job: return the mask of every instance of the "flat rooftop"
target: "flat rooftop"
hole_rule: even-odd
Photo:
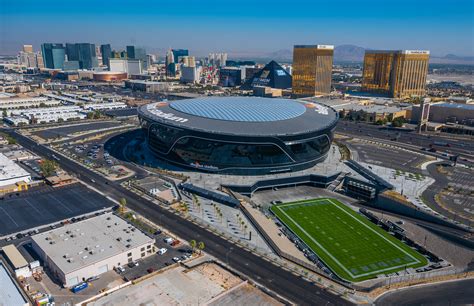
[[[111,213],[107,213],[90,219],[67,225],[63,227],[39,234],[32,237],[34,241],[61,270],[66,274],[135,248],[148,243],[153,243],[154,239],[149,237],[129,223]]]
[[[30,175],[27,171],[22,168],[5,156],[4,154],[0,153],[0,181],[5,181],[13,179],[19,179],[17,180],[23,179],[27,181],[31,180],[30,179],[29,177]],[[0,182],[0,186],[5,185]]]
[[[20,292],[20,289],[16,285],[3,264],[0,260],[0,305],[28,305],[28,303]]]

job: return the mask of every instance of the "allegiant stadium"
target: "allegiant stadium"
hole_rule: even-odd
[[[192,169],[209,172],[244,175],[258,175],[302,170],[311,167],[325,159],[329,151],[338,117],[337,112],[324,105],[289,99],[246,97],[206,97],[200,98],[147,104],[139,108],[138,113],[141,125],[144,130],[149,148],[160,159],[183,168]]]

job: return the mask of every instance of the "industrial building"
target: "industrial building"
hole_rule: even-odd
[[[319,95],[329,94],[331,90],[332,66],[333,62],[334,46],[330,45],[295,45],[293,50],[292,93],[295,97],[309,97]]]
[[[26,298],[19,287],[19,286],[14,279],[10,274],[4,264],[0,260],[0,305],[3,305],[7,306],[11,305],[20,306],[25,306],[30,305]]]
[[[425,89],[428,70],[429,58],[430,52],[425,50],[399,50],[395,51],[377,50],[367,50],[365,53],[364,62],[362,86],[363,91],[378,93],[388,95],[395,98],[402,98],[412,96],[421,96],[425,95]]]
[[[325,159],[329,150],[338,116],[335,110],[317,103],[307,103],[288,99],[247,97],[209,97],[148,104],[138,109],[138,115],[146,136],[149,148],[160,158],[181,167],[216,173],[229,173],[243,175],[265,174],[294,171],[308,168]]]
[[[32,246],[55,278],[65,287],[71,287],[91,277],[99,275],[115,268],[146,257],[155,253],[154,240],[126,221],[111,213],[108,213],[67,225],[63,227],[32,236]]]
[[[84,110],[92,111],[99,110],[119,109],[122,109],[127,107],[127,105],[125,103],[121,102],[107,102],[103,103],[93,103],[95,104],[90,103],[83,106]]]
[[[25,98],[13,97],[11,98],[0,98],[0,109],[4,109],[7,110],[12,109],[27,108],[43,106],[55,106],[61,104],[59,100],[53,100],[46,97],[29,97]]]
[[[25,170],[19,166],[14,162],[5,156],[4,154],[0,153],[0,187],[3,191],[10,186],[18,186],[18,184],[28,184],[31,180],[31,175]]]
[[[147,81],[145,80],[126,80],[125,83],[125,87],[134,90],[143,91],[149,93],[154,93],[166,91],[169,89],[169,83],[167,82]]]
[[[86,119],[86,114],[82,113],[83,109],[78,106],[59,106],[61,107],[40,108],[15,110],[11,111],[11,116],[16,116],[16,118],[21,117],[27,118],[30,122],[43,123],[55,122],[63,120],[64,121],[76,119]]]

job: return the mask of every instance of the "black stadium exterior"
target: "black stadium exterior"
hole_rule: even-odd
[[[319,104],[287,99],[279,99],[248,97],[207,97],[169,102],[158,102],[139,107],[138,114],[141,125],[144,130],[149,148],[161,159],[184,168],[190,168],[208,172],[244,175],[257,175],[301,170],[308,168],[325,159],[330,147],[338,117],[337,112],[330,108]]]

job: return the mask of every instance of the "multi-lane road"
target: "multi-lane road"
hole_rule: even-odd
[[[347,305],[352,304],[339,296],[322,289],[287,270],[276,266],[251,252],[239,247],[224,239],[202,228],[187,220],[178,217],[171,212],[155,204],[140,197],[134,193],[124,188],[118,183],[110,181],[88,169],[66,158],[59,156],[57,161],[63,169],[71,173],[75,173],[81,180],[88,182],[103,193],[115,199],[126,198],[128,207],[140,214],[145,216],[157,224],[166,228],[181,238],[188,240],[194,239],[205,243],[205,249],[209,254],[218,258],[234,269],[248,276],[260,284],[293,302],[302,305]],[[36,143],[30,139],[17,133],[13,130],[3,129],[3,131],[15,137],[19,144],[41,156],[51,158],[55,152],[45,146]]]
[[[462,135],[426,133],[419,134],[414,131],[399,129],[388,129],[376,125],[340,120],[335,131],[340,134],[369,139],[378,139],[389,142],[402,146],[407,145],[412,147],[415,146],[419,148],[429,148],[431,144],[438,152],[445,152],[457,155],[461,158],[460,162],[465,163],[470,165],[474,165],[474,139],[472,136]],[[438,145],[436,143],[448,144],[450,146]]]

